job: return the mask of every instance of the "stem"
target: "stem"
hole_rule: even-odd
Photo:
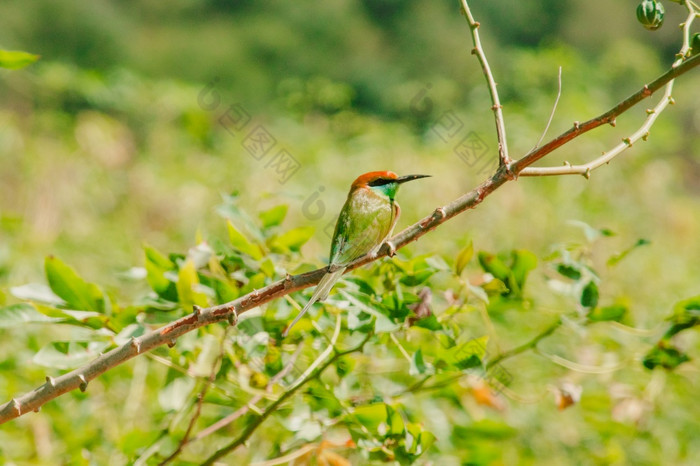
[[[203,465],[211,465],[218,460],[222,458],[245,442],[260,425],[288,399],[294,395],[300,388],[310,381],[319,377],[323,372],[327,368],[341,357],[348,354],[361,350],[373,334],[369,333],[365,337],[357,346],[341,352],[336,351],[332,358],[331,358],[312,373],[308,375],[305,379],[301,380],[289,389],[273,403],[249,425],[245,429],[237,439],[217,451],[201,464]]]
[[[473,44],[472,54],[476,55],[481,66],[483,74],[486,79],[490,95],[495,119],[499,153],[499,162],[500,166],[509,166],[511,162],[508,152],[506,133],[502,109],[497,89],[497,85],[495,81],[479,38],[478,29],[481,24],[474,19],[467,1],[461,0],[462,7],[470,27]]]

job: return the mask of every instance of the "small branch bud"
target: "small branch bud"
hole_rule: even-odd
[[[650,133],[647,131],[642,137],[643,142],[644,141],[647,141]]]
[[[176,339],[172,339],[168,341],[167,345],[169,348],[173,348],[176,344]]]
[[[655,113],[655,110],[653,109],[646,109],[647,116],[648,115],[650,115]]]
[[[632,142],[630,138],[629,137],[621,139],[623,142],[630,147],[632,146]]]
[[[197,305],[193,305],[193,313],[196,318],[199,319],[202,309],[201,307]]]
[[[573,126],[575,131],[579,131],[580,129],[580,125],[579,121],[574,121]]]
[[[616,119],[612,119],[609,123],[612,127],[615,127],[616,125]]]
[[[387,255],[390,257],[394,257],[396,254],[396,248],[394,244],[390,241],[386,241],[386,243],[388,247]]]
[[[88,383],[84,375],[82,374],[81,373],[78,377],[81,382],[79,388],[82,391],[80,392],[85,392],[87,388],[88,384]]]
[[[50,387],[54,388],[56,385],[55,380],[54,378],[50,376],[46,376],[46,382]]]
[[[287,273],[284,280],[284,288],[286,289],[290,288],[293,282],[292,276],[288,273]]]

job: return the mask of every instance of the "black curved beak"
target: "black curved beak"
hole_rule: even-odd
[[[430,177],[432,175],[405,175],[407,176],[402,176],[397,178],[395,181],[399,184],[410,181],[422,178]]]

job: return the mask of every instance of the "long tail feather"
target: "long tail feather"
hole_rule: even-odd
[[[317,286],[315,291],[310,299],[294,320],[292,322],[285,330],[281,336],[286,337],[291,328],[299,321],[315,302],[324,300],[327,298],[330,291],[338,280],[341,278],[346,268],[343,267],[333,272],[326,273]]]

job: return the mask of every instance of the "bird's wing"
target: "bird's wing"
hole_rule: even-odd
[[[360,212],[357,207],[350,200],[342,210],[337,223],[331,250],[331,264],[344,265],[368,253],[381,244],[389,233],[395,222],[395,211],[392,205],[382,203]]]

